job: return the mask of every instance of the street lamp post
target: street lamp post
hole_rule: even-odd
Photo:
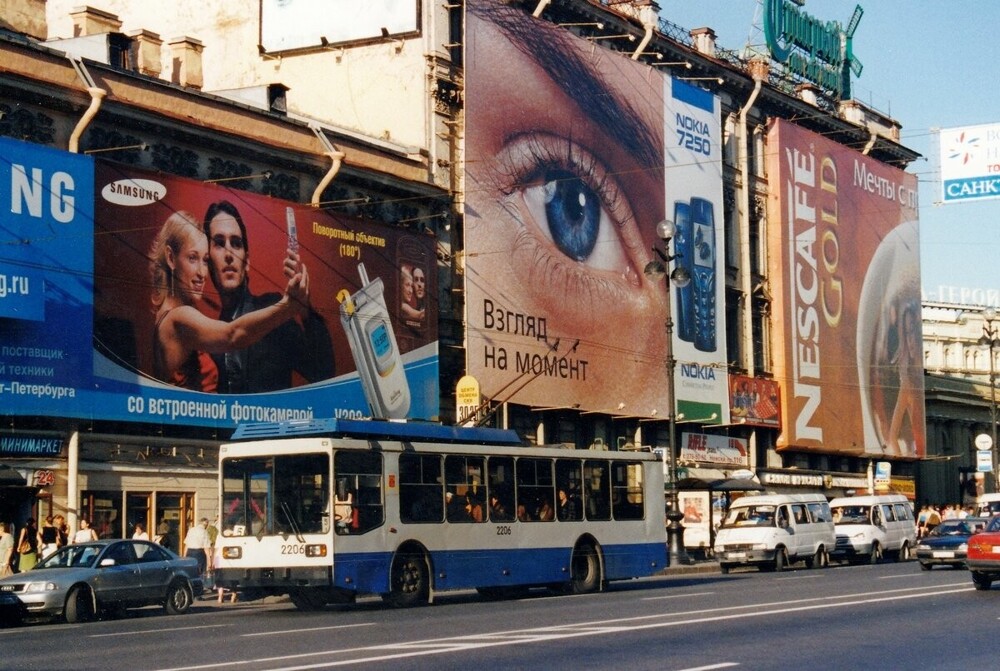
[[[995,378],[996,374],[994,350],[1000,349],[1000,338],[998,338],[998,328],[992,324],[997,317],[996,311],[992,308],[985,308],[982,313],[983,321],[983,334],[978,342],[979,346],[989,351],[990,415],[991,419],[992,459],[993,492],[1000,491],[1000,485],[997,478],[997,407]]]
[[[670,565],[688,564],[690,561],[685,550],[683,539],[684,528],[681,522],[684,516],[679,507],[677,487],[677,440],[675,384],[675,361],[673,349],[673,323],[671,305],[671,283],[680,288],[687,286],[691,280],[689,272],[682,266],[677,266],[671,271],[669,265],[679,256],[669,254],[669,243],[676,233],[675,223],[669,220],[663,220],[657,226],[657,235],[662,240],[664,249],[652,247],[659,260],[651,260],[644,269],[644,274],[656,282],[665,277],[666,283],[666,318],[665,325],[667,345],[667,390],[670,405],[668,426],[669,438],[668,464],[670,479],[670,509],[667,513],[667,534]]]

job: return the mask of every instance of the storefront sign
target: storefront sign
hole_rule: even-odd
[[[819,474],[791,473],[785,472],[765,472],[757,471],[763,485],[778,485],[797,486],[814,488],[818,489],[824,487],[824,477]]]
[[[1000,198],[1000,123],[945,129],[940,130],[940,151],[942,194],[942,203]],[[993,304],[980,301],[980,304]]]
[[[695,433],[683,433],[680,454],[680,461],[691,461],[731,466],[744,467],[748,466],[747,441],[743,439],[714,435]]]
[[[864,66],[853,56],[853,35],[863,14],[863,10],[859,4],[845,29],[838,21],[823,21],[803,11],[804,0],[767,0],[764,4],[764,29],[765,39],[773,59],[782,64],[793,73],[802,77],[841,99],[850,99],[850,70],[859,77]]]
[[[19,457],[40,456],[58,456],[62,452],[63,438],[51,437],[19,436],[0,436],[0,456],[15,456]]]

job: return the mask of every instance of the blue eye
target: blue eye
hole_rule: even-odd
[[[585,261],[592,253],[598,238],[601,216],[601,204],[597,195],[580,178],[565,170],[550,170],[545,173],[543,189],[546,215],[553,242],[564,254],[578,261]]]

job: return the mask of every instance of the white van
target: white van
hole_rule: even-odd
[[[910,559],[916,544],[916,524],[911,504],[904,495],[867,495],[832,499],[830,503],[836,528],[836,546],[830,556],[852,562],[878,563],[884,556],[891,556],[901,561]]]
[[[733,503],[716,535],[714,550],[723,573],[727,573],[731,567],[739,565],[756,565],[762,570],[780,571],[789,564],[804,559],[808,568],[828,566],[829,554],[836,542],[831,510],[823,494],[803,494],[798,495],[766,495],[742,497]]]

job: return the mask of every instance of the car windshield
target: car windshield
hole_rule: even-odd
[[[962,520],[948,520],[935,527],[928,535],[932,537],[943,536],[967,535],[972,533],[972,528]]]
[[[730,510],[722,526],[729,527],[764,526],[774,526],[775,509],[775,505],[753,505],[751,506],[745,506],[735,507]]]
[[[66,568],[93,567],[97,558],[104,549],[104,545],[88,545],[71,545],[61,549],[37,564],[32,570]]]
[[[839,506],[833,508],[833,517],[836,524],[870,524],[870,506],[853,505],[847,506]]]

